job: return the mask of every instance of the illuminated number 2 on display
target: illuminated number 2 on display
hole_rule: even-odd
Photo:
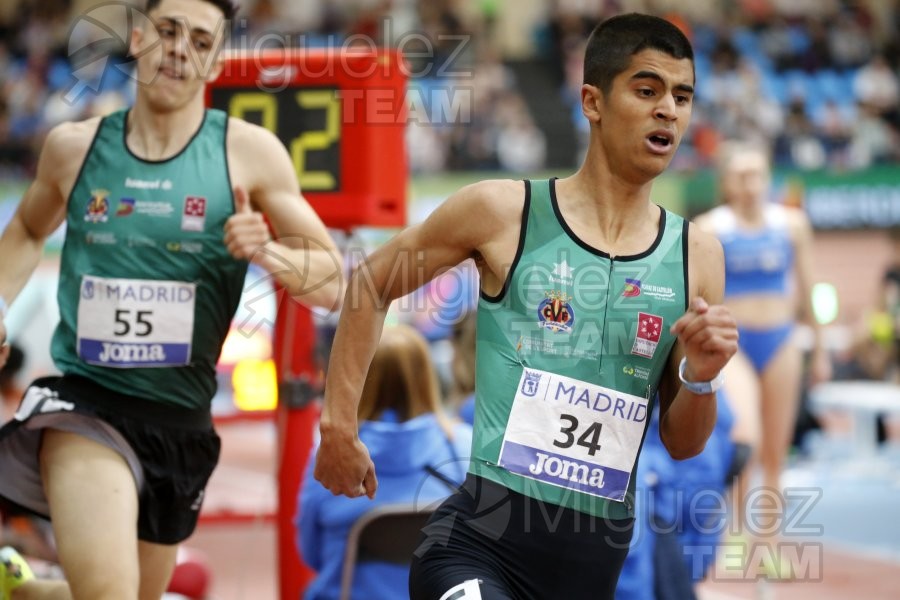
[[[277,94],[221,88],[213,91],[213,105],[227,111],[231,115],[257,124],[275,133],[288,149],[301,186],[304,191],[326,192],[337,191],[340,187],[341,103],[334,88],[289,88]]]
[[[302,189],[319,190],[331,190],[337,188],[337,182],[333,173],[323,170],[307,170],[307,152],[326,150],[338,141],[340,134],[340,104],[333,90],[305,90],[296,93],[296,103],[304,110],[325,110],[325,127],[319,130],[305,131],[291,142],[289,147],[292,159],[299,178]]]

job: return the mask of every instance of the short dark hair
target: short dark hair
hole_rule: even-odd
[[[226,20],[232,21],[237,11],[238,7],[232,0],[202,0],[215,6],[221,10]],[[159,6],[162,0],[147,0],[145,9],[147,13]]]
[[[615,77],[627,69],[633,55],[647,49],[659,50],[677,59],[694,60],[693,50],[689,41],[682,31],[666,19],[644,14],[630,13],[612,17],[599,24],[589,37],[585,51],[584,72],[584,83],[599,87],[603,93],[608,93]]]

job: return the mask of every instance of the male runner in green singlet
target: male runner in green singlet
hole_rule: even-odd
[[[633,529],[635,467],[658,389],[660,401],[662,441],[675,459],[699,454],[716,422],[715,390],[721,383],[720,371],[736,350],[737,334],[734,320],[720,303],[724,284],[722,249],[715,239],[649,201],[652,180],[666,169],[689,123],[694,85],[693,53],[686,37],[668,21],[644,15],[624,15],[607,20],[596,29],[587,45],[581,108],[591,127],[590,147],[582,167],[569,178],[545,181],[485,181],[457,191],[422,224],[407,229],[372,254],[351,279],[331,356],[315,476],[335,494],[374,496],[378,487],[373,465],[357,434],[357,402],[389,303],[454,265],[473,257],[481,272],[481,295],[478,307],[475,433],[468,478],[462,489],[439,508],[426,527],[410,573],[410,595],[417,600],[536,599],[611,599]]]
[[[153,25],[133,31],[132,48],[141,82],[132,108],[102,118],[64,124],[51,131],[42,151],[36,176],[0,241],[0,297],[12,303],[39,261],[45,238],[65,220],[67,227],[59,284],[60,323],[52,342],[52,355],[63,376],[38,380],[27,391],[13,421],[0,432],[0,494],[19,505],[51,518],[67,583],[9,581],[11,598],[75,598],[81,600],[158,600],[169,582],[178,545],[195,527],[207,481],[218,459],[219,441],[211,424],[210,403],[215,391],[215,364],[238,302],[249,260],[268,270],[296,298],[310,305],[336,308],[342,295],[341,258],[324,225],[302,197],[290,158],[279,140],[267,130],[204,107],[204,85],[219,74],[218,53],[234,10],[229,0],[149,0],[146,11]],[[263,214],[276,232],[271,240]],[[7,332],[0,324],[0,342]]]

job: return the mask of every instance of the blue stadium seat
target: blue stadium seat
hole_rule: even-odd
[[[765,70],[761,71],[762,78],[761,85],[762,91],[765,96],[782,104],[786,104],[788,100],[788,88],[786,79],[776,72]]]
[[[839,102],[844,95],[852,94],[852,89],[848,90],[837,72],[829,69],[824,69],[817,72],[816,76],[819,90],[825,99]]]
[[[750,55],[756,54],[761,52],[758,39],[756,35],[753,31],[746,28],[741,27],[735,29],[732,33],[731,42],[741,54]]]

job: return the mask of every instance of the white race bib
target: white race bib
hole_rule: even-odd
[[[648,399],[541,370],[525,369],[520,380],[501,448],[499,463],[505,469],[527,478],[620,502],[624,501],[632,471],[635,464],[648,414]]]
[[[77,345],[79,358],[90,364],[121,368],[182,366],[190,363],[195,311],[196,284],[174,281],[102,278],[86,275],[82,279],[77,321]]]

